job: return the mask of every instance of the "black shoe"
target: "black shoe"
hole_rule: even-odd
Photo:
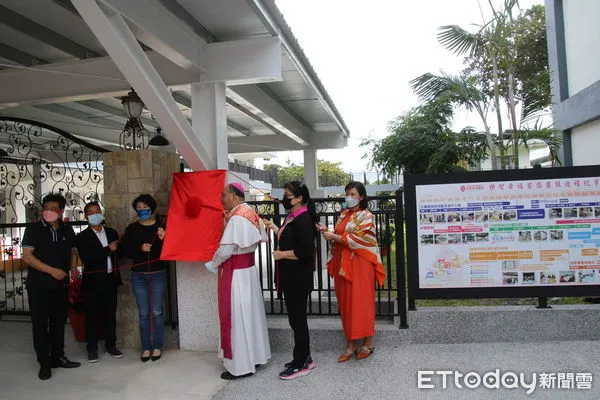
[[[162,355],[162,349],[160,354],[156,356],[152,354],[151,356],[151,360],[154,361],[152,362],[160,360]]]
[[[124,355],[120,350],[115,347],[111,347],[113,348],[106,348],[105,351],[106,354],[109,355],[114,358],[122,358]]]
[[[39,379],[44,380],[50,379],[52,375],[51,370],[51,368],[47,365],[43,365],[45,366],[41,366],[38,375]]]
[[[239,375],[237,376],[232,374],[228,371],[226,371],[222,373],[220,377],[225,380],[233,380],[242,378],[249,377],[253,375],[253,373],[248,373],[243,375]]]
[[[90,363],[94,363],[98,362],[98,351],[96,350],[88,350],[88,362]]]
[[[151,352],[148,356],[142,356],[144,355],[140,356],[140,359],[143,364],[144,363],[150,360],[151,356],[150,357]]]
[[[81,363],[72,361],[67,358],[67,357],[63,355],[58,360],[52,361],[50,366],[53,368],[75,368],[81,366]]]
[[[308,369],[312,370],[316,365],[316,363],[312,360],[311,356],[308,356],[307,360],[306,358],[306,363],[305,363],[308,368]],[[285,364],[284,363],[284,367],[287,369],[289,368],[293,365],[293,361],[292,361]]]

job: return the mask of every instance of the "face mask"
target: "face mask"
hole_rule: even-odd
[[[137,215],[138,216],[140,220],[145,220],[149,219],[152,214],[152,211],[149,209],[142,209],[136,211]]]
[[[93,214],[88,216],[87,218],[90,225],[96,226],[101,224],[104,219],[104,215],[100,213],[101,214]]]
[[[346,198],[345,196],[345,201],[347,208],[352,208],[356,206],[360,203],[360,200],[356,198],[348,196]]]
[[[284,197],[281,201],[281,203],[286,210],[288,210],[292,208],[294,206],[291,204],[291,200],[293,200],[286,197]]]
[[[57,221],[59,217],[59,214],[53,211],[49,210],[44,210],[42,216],[43,214],[43,219],[47,222],[51,223]]]

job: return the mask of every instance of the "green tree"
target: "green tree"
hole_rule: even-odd
[[[512,139],[514,166],[518,169],[518,145],[521,141],[519,137],[523,123],[547,110],[551,102],[550,96],[549,73],[547,63],[547,55],[544,7],[539,4],[514,17],[515,11],[518,7],[518,0],[505,0],[502,9],[496,10],[488,0],[494,18],[483,23],[475,33],[470,33],[455,25],[441,27],[438,39],[446,47],[457,54],[466,55],[467,68],[464,73],[477,78],[479,88],[486,97],[494,100],[499,136],[503,140],[498,140],[501,156],[502,168],[506,167],[504,144],[505,139]],[[500,99],[507,105],[511,133],[508,137],[503,135]],[[521,116],[517,117],[517,104],[521,104]]]
[[[498,132],[503,132],[502,123],[502,116],[500,106],[500,86],[499,55],[505,33],[505,25],[503,19],[498,18],[481,25],[476,33],[471,33],[457,25],[442,26],[438,35],[438,40],[444,47],[458,55],[467,55],[468,59],[478,59],[483,58],[489,60],[492,70],[492,77],[491,81],[493,89],[493,97]],[[503,141],[499,141],[499,149],[501,154],[502,168],[504,170],[504,150]]]
[[[391,121],[388,125],[389,136],[379,140],[368,139],[362,141],[361,146],[371,148],[370,163],[390,175],[401,171],[415,173],[449,172],[459,168],[459,163],[464,162],[473,165],[487,158],[488,147],[485,135],[479,134],[470,129],[466,129],[459,133],[455,133],[450,130],[450,125],[453,115],[453,107],[448,98],[440,98],[431,100],[410,110],[406,113]]]
[[[487,121],[487,115],[490,104],[490,98],[483,93],[477,86],[478,80],[476,76],[468,76],[464,74],[458,75],[450,75],[443,72],[439,75],[428,73],[424,74],[410,81],[411,87],[419,97],[425,101],[429,101],[437,99],[446,99],[454,105],[462,107],[468,111],[475,111],[479,116],[484,127],[487,142],[491,155],[492,169],[497,169],[496,148],[496,144],[492,136],[490,127]]]
[[[322,160],[318,160],[318,164],[319,182],[320,186],[343,186],[347,184],[349,179],[348,175],[341,167],[342,162],[333,162]]]
[[[345,173],[341,167],[342,162],[333,162],[322,160],[318,160],[318,168],[319,182],[321,186],[342,186],[346,184],[349,178],[347,173]],[[304,181],[304,166],[292,163],[288,160],[287,166],[283,166],[276,164],[265,165],[263,169],[273,171],[277,177],[277,181],[275,185],[280,187],[286,183],[292,181]]]
[[[562,144],[562,137],[556,130],[546,127],[542,127],[537,120],[533,127],[529,128],[523,128],[520,132],[520,137],[522,142],[527,149],[529,149],[529,145],[533,142],[538,141],[545,143],[549,151],[549,159],[551,162],[553,167],[562,165],[562,162],[559,157],[559,151]]]
[[[521,121],[525,121],[540,112],[548,109],[551,104],[550,75],[548,66],[547,37],[545,19],[545,8],[541,5],[534,5],[515,20],[513,27],[516,57],[515,64],[515,73],[517,80],[516,96],[523,103]]]
[[[303,166],[292,163],[288,160],[287,166],[283,166],[276,164],[265,165],[264,169],[273,171],[277,178],[275,183],[273,184],[277,187],[282,187],[286,183],[292,181],[304,181],[304,168]]]

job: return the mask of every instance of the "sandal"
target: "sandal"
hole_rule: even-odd
[[[362,345],[356,355],[356,358],[360,360],[360,359],[364,359],[369,357],[374,351],[375,350],[375,346],[372,346],[370,347]]]
[[[345,362],[349,360],[355,352],[356,350],[349,347],[347,347],[342,354],[338,357],[337,362],[342,363],[340,362]]]

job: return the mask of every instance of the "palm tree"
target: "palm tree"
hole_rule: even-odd
[[[492,137],[490,127],[487,121],[487,114],[489,107],[489,100],[477,87],[477,78],[473,76],[459,75],[451,75],[441,72],[440,76],[430,73],[424,74],[410,81],[411,87],[419,97],[426,101],[442,98],[447,98],[453,104],[463,107],[468,111],[476,111],[482,121],[491,156],[492,169],[497,170],[496,146]]]
[[[494,101],[494,106],[496,113],[499,137],[498,145],[500,149],[502,170],[506,165],[504,151],[502,117],[500,106],[500,93],[499,62],[502,62],[502,66],[510,71],[511,60],[507,53],[510,46],[507,37],[509,31],[507,22],[511,17],[511,13],[498,12],[492,7],[494,14],[494,18],[480,26],[477,32],[471,33],[457,25],[441,26],[438,35],[438,40],[444,47],[458,55],[466,55],[471,58],[484,57],[492,62]],[[518,0],[505,0],[504,9],[509,11],[518,4]],[[509,108],[511,112],[511,120],[516,121],[514,110],[514,92],[513,97],[509,96]],[[518,157],[515,157],[515,163],[518,163]]]
[[[512,11],[514,6],[518,6],[518,0],[504,0],[504,7],[501,11],[497,11],[490,0],[487,0],[489,4],[494,16],[493,20],[498,29],[497,30],[498,35],[495,36],[495,45],[498,50],[498,55],[503,66],[507,73],[507,101],[509,113],[509,117],[513,131],[512,140],[513,138],[513,154],[515,169],[519,169],[519,156],[518,152],[519,134],[519,130],[517,125],[515,91],[515,65],[516,53],[513,41],[510,39],[512,34],[511,30],[514,20]]]
[[[526,148],[529,149],[530,142],[537,141],[541,141],[545,143],[549,151],[549,158],[553,167],[562,165],[562,162],[559,157],[559,153],[563,140],[561,135],[557,134],[557,131],[549,127],[541,127],[540,123],[538,119],[532,128],[525,128],[520,130],[519,135],[520,139]]]

